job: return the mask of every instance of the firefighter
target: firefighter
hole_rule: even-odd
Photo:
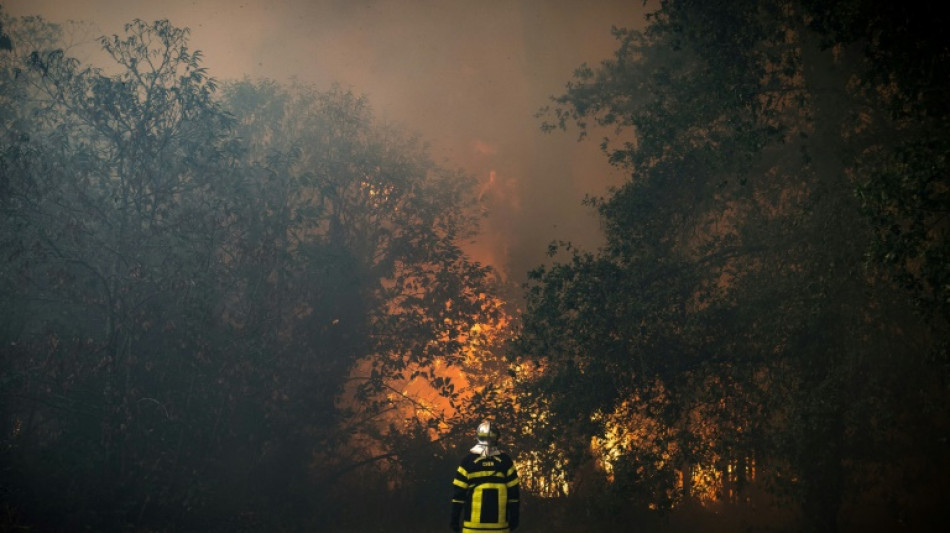
[[[499,430],[492,421],[483,421],[478,427],[476,433],[477,443],[462,460],[453,480],[453,495],[450,527],[453,531],[467,533],[509,533],[519,526],[519,480],[516,468],[510,456],[498,449]]]

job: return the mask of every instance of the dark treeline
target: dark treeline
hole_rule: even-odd
[[[419,140],[376,122],[366,101],[346,90],[246,81],[217,85],[188,46],[188,32],[164,21],[128,23],[123,34],[99,41],[112,63],[106,72],[64,54],[57,27],[35,18],[3,19],[4,44],[0,67],[0,193],[2,416],[3,527],[42,531],[115,530],[247,531],[317,530],[352,519],[372,524],[381,518],[365,513],[376,497],[393,499],[406,515],[419,514],[411,505],[430,497],[444,507],[453,467],[445,464],[436,480],[427,477],[444,444],[430,441],[431,420],[416,418],[386,427],[399,403],[383,393],[407,369],[430,380],[451,400],[453,386],[431,372],[433,361],[456,355],[474,323],[494,321],[499,309],[485,303],[495,284],[490,270],[469,260],[457,246],[476,228],[468,178],[433,165]]]
[[[643,32],[616,29],[617,54],[599,65],[583,67],[541,115],[543,127],[603,136],[604,154],[630,178],[603,198],[588,200],[601,216],[607,244],[594,252],[553,244],[569,258],[532,271],[522,315],[507,316],[493,271],[469,259],[459,247],[478,227],[470,177],[434,165],[419,139],[375,120],[367,101],[350,91],[264,81],[215,82],[188,43],[188,32],[164,22],[130,22],[123,34],[99,40],[111,63],[101,69],[69,57],[59,27],[35,18],[0,18],[0,501],[0,529],[37,531],[439,531],[447,528],[451,476],[479,415],[500,419],[522,473],[524,531],[690,530],[723,531],[931,531],[949,518],[950,430],[950,279],[948,151],[948,49],[941,37],[947,17],[935,7],[871,0],[674,0],[660,2]],[[425,383],[442,405],[412,395],[408,383]]]
[[[594,253],[575,250],[571,260],[533,272],[520,341],[521,363],[539,371],[541,377],[526,380],[520,403],[551,411],[534,435],[573,464],[579,499],[583,480],[594,504],[623,516],[618,510],[685,509],[712,496],[728,530],[768,526],[790,531],[932,531],[950,518],[946,476],[950,470],[948,320],[950,316],[950,184],[948,180],[950,53],[944,38],[947,16],[925,2],[845,1],[663,0],[643,33],[619,30],[616,56],[594,67],[581,67],[565,90],[542,113],[547,128],[579,130],[582,135],[606,133],[602,148],[613,164],[629,172],[629,180],[605,197],[589,200],[601,216],[608,244]],[[609,475],[579,474],[597,458]]]

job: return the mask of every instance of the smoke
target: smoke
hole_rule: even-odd
[[[192,47],[203,51],[210,74],[219,79],[270,78],[283,82],[293,78],[325,88],[336,82],[368,97],[379,118],[403,125],[428,140],[434,159],[447,166],[462,169],[479,179],[486,216],[480,238],[468,248],[475,258],[494,266],[515,283],[524,280],[526,271],[545,261],[547,245],[553,240],[570,240],[589,249],[601,244],[596,215],[581,204],[585,194],[600,195],[624,177],[607,165],[595,142],[577,143],[574,133],[542,134],[535,113],[552,95],[560,92],[580,63],[595,64],[610,55],[616,47],[610,27],[642,27],[645,8],[635,1],[511,0],[164,0],[6,0],[4,10],[10,15],[40,15],[53,22],[88,20],[101,34],[121,33],[123,24],[137,17],[147,21],[167,17],[174,25],[190,27]]]

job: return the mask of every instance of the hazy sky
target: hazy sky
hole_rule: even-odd
[[[623,178],[606,164],[594,141],[576,142],[576,132],[542,134],[535,113],[552,95],[560,92],[580,63],[597,64],[617,48],[610,27],[642,27],[645,10],[637,0],[0,0],[8,16],[40,15],[52,22],[88,21],[98,34],[121,34],[123,24],[136,18],[149,21],[167,17],[175,26],[191,28],[191,47],[202,51],[211,76],[221,79],[268,77],[280,81],[295,77],[325,89],[335,82],[367,96],[378,117],[404,125],[430,142],[433,158],[447,166],[467,170],[487,190],[484,199],[490,214],[478,243],[469,249],[475,257],[498,268],[516,282],[524,279],[527,270],[545,261],[547,244],[554,239],[571,240],[590,248],[600,244],[596,216],[580,203],[586,193],[600,195]]]

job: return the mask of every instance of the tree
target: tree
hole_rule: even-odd
[[[584,135],[598,127],[616,128],[602,145],[611,162],[629,171],[630,180],[595,205],[604,222],[608,244],[596,254],[576,253],[572,261],[534,272],[519,350],[527,357],[541,357],[543,371],[528,392],[544,400],[569,385],[571,402],[546,401],[560,420],[590,419],[572,435],[573,447],[582,452],[592,436],[606,434],[606,422],[637,397],[659,406],[646,413],[672,430],[661,461],[634,448],[618,448],[636,467],[628,470],[637,479],[672,480],[649,475],[650,469],[681,465],[685,481],[697,467],[716,460],[741,461],[750,458],[802,507],[810,531],[835,531],[847,496],[860,501],[867,493],[865,471],[896,463],[894,441],[930,433],[922,424],[908,428],[897,422],[937,400],[941,379],[920,368],[933,368],[919,346],[943,347],[946,330],[924,333],[923,322],[910,312],[910,295],[863,268],[876,229],[862,215],[857,174],[869,160],[852,154],[879,153],[867,140],[862,121],[877,102],[867,95],[891,93],[854,91],[856,78],[879,90],[883,85],[862,59],[891,54],[890,40],[870,40],[866,57],[843,37],[832,50],[811,27],[847,25],[849,37],[874,36],[874,28],[845,18],[848,9],[821,11],[796,2],[711,2],[664,1],[644,33],[619,30],[616,57],[594,68],[583,67],[547,113],[549,129],[576,124]],[[902,393],[894,368],[903,380],[921,380],[927,393],[913,401]],[[909,102],[933,81],[901,76],[912,85]],[[936,253],[942,245],[942,234],[931,232],[922,241]],[[917,457],[918,450],[904,447],[899,457]],[[930,408],[931,422],[945,423]],[[927,44],[932,33],[914,37]],[[648,494],[667,494],[661,485]],[[913,494],[928,484],[905,489]]]
[[[855,151],[855,171],[862,208],[876,229],[870,259],[914,293],[925,313],[936,314],[939,328],[947,323],[946,293],[946,230],[947,196],[942,189],[946,174],[946,139],[941,126],[948,114],[944,86],[950,74],[947,67],[948,50],[940,38],[947,17],[928,6],[866,1],[820,5],[814,2],[807,3],[816,14],[813,25],[824,37],[826,46],[863,46],[866,73],[859,81],[857,88],[864,104],[860,111],[865,125],[852,144]]]
[[[186,48],[187,32],[160,21],[153,24],[135,21],[127,25],[125,37],[104,38],[99,42],[120,69],[114,76],[84,65],[57,49],[24,50],[6,66],[13,94],[7,105],[24,106],[10,113],[4,153],[7,180],[4,198],[5,287],[16,306],[17,319],[4,345],[20,347],[35,357],[46,351],[44,364],[33,365],[13,354],[14,372],[23,373],[19,395],[31,400],[17,446],[37,445],[67,465],[75,459],[83,474],[73,469],[53,475],[88,476],[88,496],[119,503],[121,512],[145,512],[147,504],[130,510],[137,489],[160,493],[176,483],[178,457],[172,447],[177,431],[170,429],[175,403],[188,404],[186,390],[167,390],[171,363],[163,358],[201,346],[203,333],[191,320],[209,311],[204,291],[219,274],[207,246],[218,236],[216,185],[228,175],[221,133],[229,121],[212,100],[215,84],[199,65],[200,55]],[[100,513],[96,520],[112,520],[90,500],[83,512]],[[154,430],[159,446],[143,446]]]
[[[366,100],[336,86],[326,93],[298,83],[285,88],[270,81],[228,84],[224,96],[237,121],[237,133],[246,145],[255,190],[248,192],[238,217],[263,231],[240,236],[238,243],[249,268],[241,287],[268,287],[267,291],[244,294],[243,314],[234,318],[241,324],[263,324],[268,316],[280,322],[279,353],[313,362],[312,373],[290,373],[286,376],[310,376],[299,385],[309,389],[316,378],[323,384],[321,398],[311,398],[299,406],[307,411],[323,454],[336,449],[337,457],[324,457],[325,477],[350,469],[346,456],[355,449],[354,434],[397,433],[386,440],[400,441],[398,428],[389,428],[386,414],[393,410],[392,383],[421,378],[449,401],[458,395],[452,382],[434,371],[435,366],[457,366],[473,325],[496,322],[502,310],[489,304],[495,281],[491,270],[468,259],[457,245],[476,228],[470,207],[472,181],[463,175],[436,167],[429,159],[420,141],[386,125],[376,125]],[[400,456],[388,447],[378,454],[381,459]],[[365,464],[366,457],[356,453],[351,464]],[[346,397],[343,412],[337,409],[342,394]],[[411,425],[403,429],[411,435],[416,429]],[[412,399],[400,397],[396,400],[411,403]]]
[[[37,19],[3,20],[17,48],[1,53],[2,188],[2,328],[4,469],[13,479],[9,501],[25,521],[46,527],[116,529],[131,524],[152,527],[297,529],[332,520],[337,509],[323,482],[391,457],[401,469],[418,469],[419,455],[391,446],[378,456],[350,455],[348,444],[374,437],[377,447],[432,436],[430,421],[420,413],[418,423],[386,418],[396,401],[382,393],[402,378],[424,380],[449,402],[459,394],[443,369],[461,365],[478,328],[499,318],[492,270],[467,258],[457,244],[475,230],[469,177],[434,166],[419,139],[376,121],[366,100],[349,91],[262,82],[230,82],[221,93],[187,43],[188,32],[164,21],[128,23],[124,35],[101,39],[102,47],[115,62],[113,75],[78,62],[58,47],[56,29]],[[358,395],[348,396],[347,383],[358,383]]]

